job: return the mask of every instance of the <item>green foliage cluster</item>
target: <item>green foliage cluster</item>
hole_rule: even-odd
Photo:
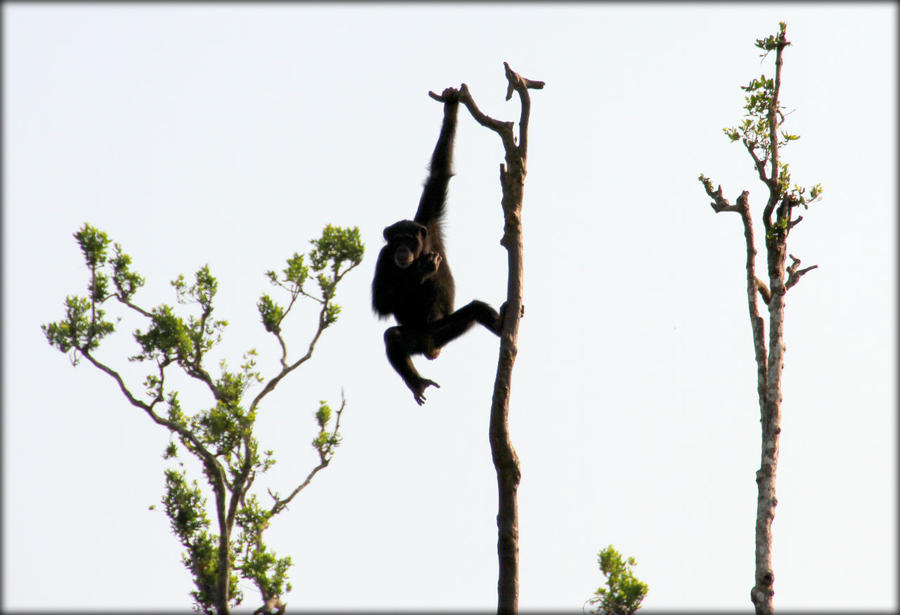
[[[107,235],[86,224],[75,235],[90,273],[87,297],[69,296],[66,300],[66,319],[42,327],[49,342],[65,354],[71,352],[72,364],[77,364],[81,350],[90,351],[96,349],[103,338],[115,331],[115,324],[105,319],[106,313],[98,307],[113,295],[126,305],[140,286],[144,285],[144,279],[130,270],[131,258],[122,252],[119,244],[114,244],[115,255],[109,259],[108,250],[110,241]],[[116,291],[110,293],[110,279]],[[111,273],[103,272],[107,265]]]
[[[299,296],[304,296],[326,306],[321,321],[324,328],[336,322],[341,307],[331,302],[337,286],[346,272],[362,260],[364,250],[358,228],[346,229],[329,225],[323,229],[322,237],[311,241],[313,248],[308,255],[311,266],[306,265],[303,255],[295,253],[291,258],[287,259],[287,267],[283,269],[280,277],[275,271],[267,271],[266,275],[272,284],[287,291],[290,297],[290,302],[287,309],[278,304],[267,294],[262,295],[257,305],[265,329],[272,333],[279,333],[282,321]],[[310,276],[310,266],[319,287],[319,297],[308,293],[304,287]],[[347,263],[355,263],[351,266],[346,268]],[[325,272],[326,268],[330,271],[330,276]]]
[[[609,546],[598,553],[598,566],[606,578],[605,586],[600,586],[595,592],[594,597],[589,600],[590,604],[598,606],[594,612],[603,615],[631,615],[637,611],[648,591],[648,586],[637,579],[631,569],[637,563],[633,557],[624,558],[613,546]]]
[[[764,176],[766,166],[775,158],[777,169],[767,180],[777,177],[778,199],[787,199],[793,204],[808,208],[809,204],[819,199],[822,193],[822,186],[818,183],[808,188],[797,185],[791,186],[791,176],[788,164],[777,159],[778,153],[791,142],[800,139],[798,135],[778,130],[787,115],[779,99],[780,81],[762,74],[759,78],[751,79],[747,86],[740,86],[747,94],[744,107],[745,117],[737,127],[723,128],[723,132],[733,142],[741,141],[754,159],[756,171]],[[786,24],[780,21],[778,34],[755,40],[755,46],[764,51],[760,56],[764,58],[772,51],[779,52],[790,43],[786,41]],[[788,219],[777,220],[777,224],[783,232],[787,230]]]
[[[731,142],[741,142],[753,160],[758,177],[769,188],[769,197],[763,216],[767,244],[782,246],[791,228],[801,221],[802,217],[792,218],[792,211],[798,206],[808,210],[809,205],[821,198],[824,189],[820,183],[807,187],[793,184],[789,164],[781,159],[782,150],[790,143],[797,140],[799,136],[780,129],[788,115],[780,101],[782,52],[791,43],[786,40],[786,24],[780,21],[778,34],[755,40],[755,46],[764,52],[760,55],[764,59],[772,51],[776,52],[776,74],[774,79],[763,74],[741,87],[746,93],[744,109],[745,115],[741,123],[735,127],[722,128]],[[701,174],[698,178],[710,196],[717,196],[708,177]]]
[[[282,350],[281,369],[253,399],[247,397],[252,385],[266,381],[256,368],[256,349],[247,351],[239,368],[231,371],[222,359],[214,376],[205,365],[206,356],[221,340],[228,322],[214,317],[214,302],[219,284],[206,264],[198,269],[190,283],[181,274],[172,283],[178,304],[193,309],[187,315],[165,303],[148,310],[136,304],[133,296],[146,281],[131,269],[131,258],[103,232],[87,224],[74,234],[89,270],[88,295],[66,297],[64,319],[41,326],[49,343],[78,363],[81,357],[112,377],[131,404],[145,411],[153,421],[167,428],[173,436],[162,457],[181,466],[165,469],[164,507],[173,532],[184,546],[183,561],[195,581],[194,608],[205,613],[224,613],[243,599],[238,587],[238,575],[255,583],[264,602],[290,591],[287,575],[292,559],[278,556],[264,543],[263,535],[271,520],[330,460],[340,441],[339,424],[344,402],[335,414],[324,400],[315,414],[319,430],[312,442],[321,462],[286,499],[268,491],[274,501],[267,509],[250,490],[256,478],[274,465],[273,451],[261,451],[253,431],[260,402],[288,374],[309,359],[322,331],[336,322],[341,308],[333,301],[339,281],[362,261],[364,250],[358,230],[327,226],[307,255],[293,254],[280,277],[270,270],[266,275],[272,283],[286,292],[290,301],[285,308],[265,293],[257,304],[264,329],[276,338]],[[94,355],[102,340],[117,329],[104,310],[109,305],[121,305],[146,318],[147,325],[132,332],[139,351],[128,360],[151,367],[143,380],[147,402],[134,394],[119,373]],[[305,356],[289,364],[287,346],[282,336],[283,322],[300,296],[320,304],[318,326]],[[178,393],[167,383],[167,376],[173,367],[206,386],[213,403],[188,414],[182,408]],[[212,488],[217,532],[212,529],[207,502],[197,481],[190,481],[178,458],[179,445],[200,461],[207,484]],[[318,283],[319,294],[308,293],[305,286],[312,273]]]
[[[185,472],[167,468],[165,472],[165,494],[163,502],[172,530],[185,548],[182,558],[183,563],[192,574],[196,588],[191,594],[200,611],[211,614],[215,613],[216,589],[219,579],[218,537],[210,531],[210,523],[206,513],[206,501],[196,480],[189,484]],[[239,596],[238,576],[232,573],[228,575],[231,596]]]
[[[317,435],[312,441],[312,445],[319,453],[323,461],[331,458],[333,454],[333,449],[339,445],[341,439],[339,434],[335,432],[328,432],[328,426],[330,423],[333,411],[325,400],[321,400],[319,408],[315,416],[320,429]]]

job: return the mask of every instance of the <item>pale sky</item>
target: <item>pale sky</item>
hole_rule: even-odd
[[[254,303],[271,288],[264,276],[332,223],[360,228],[368,254],[337,291],[342,317],[325,335],[313,360],[285,381],[262,409],[257,436],[280,462],[258,486],[286,492],[317,463],[311,446],[318,400],[347,398],[342,443],[330,467],[274,521],[267,543],[293,560],[289,609],[496,608],[496,487],[487,434],[498,339],[476,328],[433,361],[415,360],[424,376],[441,383],[421,409],[384,358],[381,323],[371,314],[369,288],[384,225],[413,215],[442,113],[426,92],[467,83],[482,110],[499,119],[518,120],[519,101],[505,102],[504,62],[547,87],[533,93],[524,212],[524,303],[510,409],[511,437],[520,457],[520,608],[578,611],[602,581],[595,554],[609,543],[639,562],[634,572],[650,587],[645,609],[750,609],[760,437],[753,353],[744,286],[744,242],[738,216],[714,213],[697,177],[704,172],[733,200],[747,188],[758,221],[765,192],[744,150],[721,133],[742,119],[743,84],[774,69],[752,44],[788,23],[782,101],[792,112],[784,129],[802,136],[783,152],[797,184],[822,183],[826,192],[789,236],[789,252],[817,266],[787,296],[783,418],[774,547],[776,609],[896,609],[896,7],[892,4],[576,4],[572,5],[50,4],[4,4],[3,383],[3,606],[7,609],[188,609],[193,586],[161,506],[166,432],[126,402],[112,380],[84,362],[76,368],[46,343],[39,325],[62,318],[65,295],[84,292],[87,276],[73,233],[87,221],[120,242],[148,283],[136,298],[146,306],[176,302],[169,281],[207,263],[220,282],[216,314],[230,322],[219,355],[236,366],[245,350],[256,347],[264,374],[274,374],[279,348],[260,324]],[[507,285],[499,186],[500,140],[461,111],[446,229],[459,306],[476,297],[499,306]],[[143,376],[124,360],[135,348],[127,319],[99,353],[139,384]],[[285,328],[296,357],[314,327],[311,307]],[[245,614],[260,606],[253,586],[242,580]],[[209,400],[186,390],[185,402]]]

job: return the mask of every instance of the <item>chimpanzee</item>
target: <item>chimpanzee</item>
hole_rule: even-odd
[[[388,360],[412,392],[419,406],[425,402],[424,391],[430,385],[440,385],[419,375],[409,356],[422,353],[430,360],[437,358],[442,347],[468,330],[476,320],[499,337],[503,323],[502,312],[477,299],[453,312],[455,287],[444,249],[441,225],[451,171],[452,148],[455,134],[460,91],[448,87],[440,96],[445,105],[442,128],[432,156],[429,176],[426,181],[414,220],[401,220],[385,228],[383,234],[387,243],[379,254],[372,286],[373,309],[381,319],[393,314],[399,326],[389,327],[384,335]]]

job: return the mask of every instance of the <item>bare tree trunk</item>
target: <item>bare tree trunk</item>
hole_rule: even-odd
[[[774,517],[775,497],[775,476],[780,428],[780,376],[783,362],[781,350],[777,353],[777,369],[771,369],[773,357],[767,356],[764,319],[759,314],[758,293],[768,305],[770,314],[770,348],[782,348],[784,294],[783,273],[781,283],[778,282],[777,269],[783,270],[783,256],[780,267],[772,258],[773,242],[767,241],[771,292],[755,275],[756,250],[747,190],[743,192],[734,206],[722,196],[721,187],[714,193],[708,184],[707,193],[715,199],[711,205],[716,212],[733,211],[740,215],[744,231],[746,255],[747,298],[757,369],[757,388],[762,427],[762,443],[761,464],[757,474],[758,494],[755,533],[755,584],[751,591],[751,601],[755,605],[757,615],[771,615],[774,577],[771,558],[771,524]],[[776,394],[773,398],[773,383]]]
[[[755,270],[756,251],[747,190],[743,192],[734,206],[722,196],[721,187],[714,192],[708,184],[707,193],[715,200],[711,205],[716,212],[733,211],[740,215],[745,235],[747,295],[757,372],[757,388],[762,428],[761,464],[757,474],[758,493],[755,532],[755,583],[751,591],[751,600],[755,607],[757,615],[773,615],[774,575],[772,565],[772,539],[771,526],[777,501],[775,497],[775,477],[779,444],[781,391],[780,385],[783,362],[783,323],[785,286],[784,281],[784,252],[783,237],[766,240],[771,290],[756,277]],[[759,314],[758,295],[768,304],[770,327],[768,352],[766,341],[764,320]]]
[[[516,614],[518,607],[518,524],[517,491],[521,475],[519,461],[509,435],[508,416],[512,367],[517,353],[517,339],[522,291],[522,258],[521,211],[525,170],[523,158],[508,171],[501,169],[505,226],[503,245],[507,248],[509,269],[506,310],[491,409],[489,435],[493,462],[496,470],[499,497],[497,518],[499,571],[498,584],[498,614]]]
[[[479,110],[465,84],[460,86],[460,100],[480,124],[498,133],[503,141],[506,162],[500,166],[504,220],[504,233],[501,243],[507,250],[509,270],[499,357],[491,408],[489,435],[493,462],[496,470],[499,497],[497,518],[499,571],[498,580],[498,614],[513,615],[518,612],[518,529],[517,490],[521,475],[518,457],[510,441],[508,417],[512,368],[517,354],[517,339],[519,320],[522,313],[522,250],[521,214],[527,154],[527,131],[530,112],[530,98],[527,89],[541,89],[545,83],[522,78],[504,63],[508,86],[506,100],[510,99],[514,91],[519,94],[521,105],[518,145],[513,130],[513,122],[501,122],[485,115]],[[440,100],[440,96],[430,93],[432,97]]]
[[[210,478],[216,478],[214,490],[216,498],[216,507],[219,530],[219,537],[217,553],[217,559],[218,563],[215,598],[217,615],[230,615],[230,581],[232,569],[231,563],[230,534],[233,526],[228,523],[226,512],[226,495],[220,479],[221,473],[212,473],[221,468],[215,468],[209,472]]]
[[[755,584],[751,591],[751,599],[758,615],[771,615],[774,611],[773,599],[774,574],[772,560],[772,524],[777,504],[775,484],[781,429],[781,381],[784,359],[784,343],[785,269],[786,235],[779,235],[766,241],[770,284],[769,315],[769,349],[763,393],[760,397],[762,440],[760,468],[757,473],[758,496],[757,500]]]

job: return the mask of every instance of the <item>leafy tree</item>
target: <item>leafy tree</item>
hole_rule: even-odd
[[[49,344],[70,355],[74,365],[82,358],[111,377],[129,403],[145,412],[152,421],[168,430],[172,436],[163,456],[172,464],[165,471],[165,494],[162,501],[173,531],[184,547],[183,562],[193,576],[195,609],[203,613],[224,615],[244,598],[238,587],[238,575],[255,584],[265,605],[260,612],[275,608],[284,612],[281,596],[292,588],[286,579],[291,557],[278,557],[262,539],[271,521],[329,463],[340,440],[340,417],[346,405],[344,398],[336,412],[323,400],[315,414],[319,432],[312,441],[320,462],[285,498],[269,490],[270,501],[266,506],[250,491],[257,479],[274,465],[273,451],[261,448],[253,430],[261,403],[288,374],[310,359],[322,332],[336,321],[341,308],[333,302],[338,282],[362,261],[364,250],[358,230],[327,226],[307,255],[293,254],[282,273],[266,272],[270,282],[289,298],[285,307],[264,293],[257,304],[264,329],[276,338],[281,350],[280,370],[266,381],[255,367],[256,350],[248,350],[238,370],[230,370],[223,359],[214,373],[206,365],[209,352],[220,342],[227,323],[214,317],[214,300],[219,284],[205,264],[189,283],[182,275],[172,282],[179,306],[194,306],[187,316],[166,303],[147,310],[134,299],[145,279],[131,268],[131,258],[115,243],[110,255],[111,241],[105,233],[87,224],[74,234],[89,270],[88,296],[67,296],[64,319],[41,326]],[[102,340],[116,331],[116,323],[107,316],[107,307],[136,313],[146,324],[132,334],[139,350],[127,360],[147,367],[142,396],[120,373],[96,354]],[[287,316],[300,297],[319,303],[318,325],[304,354],[290,362],[282,327]],[[170,382],[179,371],[202,385],[211,398],[208,406],[187,413],[182,407],[178,392]],[[214,500],[210,506],[196,478],[192,480],[177,454],[185,451],[197,459]],[[311,274],[315,279],[319,292],[307,291]],[[265,382],[260,391],[250,398],[251,386]]]
[[[633,556],[626,559],[610,545],[598,553],[598,564],[601,571],[606,578],[605,586],[600,586],[595,592],[594,597],[587,602],[598,606],[594,612],[603,615],[631,615],[637,611],[648,591],[648,586],[637,579],[630,568],[637,564]]]
[[[714,190],[710,179],[701,174],[698,178],[713,201],[711,205],[716,213],[727,211],[739,213],[743,223],[746,248],[746,289],[757,370],[757,388],[762,427],[761,467],[757,473],[758,495],[757,499],[755,584],[751,590],[751,599],[758,615],[773,613],[772,524],[776,507],[775,482],[781,426],[781,382],[784,359],[784,319],[785,295],[813,266],[800,269],[800,259],[787,253],[787,239],[793,228],[804,219],[801,215],[794,216],[795,210],[804,209],[822,196],[821,184],[806,188],[792,183],[788,164],[780,158],[784,148],[799,136],[780,130],[786,115],[780,100],[783,53],[790,43],[786,38],[786,24],[781,22],[778,34],[756,40],[756,47],[763,51],[762,58],[775,51],[775,74],[773,78],[762,75],[741,88],[746,92],[745,117],[739,126],[723,130],[732,142],[741,142],[750,156],[759,179],[766,187],[768,194],[762,215],[767,261],[768,285],[755,275],[756,249],[749,203],[749,191],[743,191],[734,206],[724,197],[721,186]],[[757,294],[768,309],[769,335],[766,341],[764,320],[759,312]],[[792,263],[786,267],[786,256],[790,256]]]

